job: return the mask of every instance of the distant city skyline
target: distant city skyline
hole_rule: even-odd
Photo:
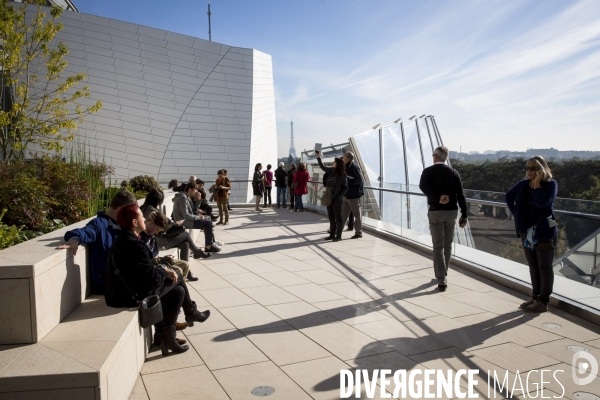
[[[451,150],[480,151],[497,148],[515,150],[531,147],[571,148],[575,150],[600,149],[600,78],[600,8],[597,1],[526,0],[502,2],[380,0],[376,2],[307,0],[285,1],[265,0],[256,2],[212,0],[212,41],[243,47],[254,48],[272,55],[274,75],[279,156],[289,151],[289,121],[294,118],[296,152],[313,147],[315,142],[339,143],[380,123],[385,126],[400,117],[425,114],[435,115],[443,141]],[[158,1],[76,0],[80,12],[101,15],[208,39],[208,25],[205,1],[180,0],[175,7],[165,7]]]

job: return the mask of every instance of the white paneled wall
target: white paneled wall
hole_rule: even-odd
[[[276,130],[274,91],[272,68],[272,60],[270,55],[253,49],[253,57],[254,61],[253,65],[254,89],[252,93],[252,113],[251,118],[252,122],[251,127],[252,137],[250,153],[250,170],[248,175],[248,179],[252,179],[255,164],[260,162],[263,166],[263,171],[266,170],[267,165],[271,163],[273,173],[277,166],[277,138],[273,134]],[[249,186],[248,201],[252,196],[251,186]],[[271,195],[276,197],[276,190],[275,193]]]
[[[57,37],[69,46],[67,73],[86,73],[91,95],[88,104],[101,99],[103,110],[89,118],[79,129],[79,134],[87,143],[93,154],[99,154],[116,168],[116,179],[129,178],[141,174],[154,175],[161,183],[173,179],[185,180],[193,174],[209,182],[215,179],[217,170],[226,168],[231,180],[247,180],[256,162],[275,164],[277,143],[271,56],[252,49],[238,48],[166,31],[81,13],[65,12],[61,18],[64,28]],[[246,184],[237,184],[234,193],[235,201],[246,201]]]

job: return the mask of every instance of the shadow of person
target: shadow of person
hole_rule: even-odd
[[[487,398],[488,371],[483,369],[466,350],[486,343],[491,341],[505,330],[521,325],[534,317],[515,312],[511,312],[488,319],[475,324],[436,332],[432,328],[427,332],[412,332],[408,329],[400,336],[370,343],[362,348],[355,358],[346,362],[352,366],[353,370],[366,370],[372,377],[374,370],[390,369],[392,374],[398,370],[406,370],[408,375],[411,370],[442,369],[444,373],[448,369],[479,369],[477,391],[482,398]],[[340,375],[336,374],[325,379],[312,387],[316,391],[329,391],[333,389],[340,390]],[[381,342],[394,351],[373,355],[371,349],[374,343]],[[507,388],[501,389],[497,386],[490,389],[507,399]],[[506,371],[493,365],[499,376],[503,377]],[[467,388],[466,377],[461,384],[463,388]],[[456,359],[451,363],[445,362],[451,358]],[[504,340],[497,338],[495,342],[500,343]],[[486,368],[493,364],[485,362]],[[392,378],[392,386],[389,390],[393,391],[394,386]],[[440,360],[440,352],[444,354]],[[427,324],[426,320],[421,322]]]

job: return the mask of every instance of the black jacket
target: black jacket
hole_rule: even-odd
[[[122,229],[121,233],[111,248],[108,257],[108,263],[106,269],[106,285],[105,300],[107,305],[111,307],[130,307],[137,306],[131,295],[123,285],[120,278],[115,275],[115,268],[119,270],[119,273],[138,296],[138,300],[142,300],[160,289],[167,278],[166,272],[161,268],[154,268],[151,252],[147,245],[130,230]]]
[[[275,186],[278,187],[286,187],[286,185],[287,171],[282,168],[284,167],[278,167],[275,171],[274,176],[275,174]]]
[[[328,174],[333,174],[334,182],[334,190],[332,194],[332,199],[341,198],[346,195],[349,189],[348,180],[345,174],[340,175],[335,173],[332,167],[325,167],[322,162],[320,158],[316,158],[321,168],[325,173],[324,179],[327,179]],[[325,186],[327,181],[324,181]]]
[[[290,169],[287,173],[287,186],[290,188],[293,182],[294,174],[295,174],[297,170],[295,167],[294,169]]]
[[[462,181],[458,172],[445,164],[435,164],[423,170],[420,181],[419,188],[427,197],[430,211],[447,210],[457,210],[459,204],[461,211],[461,217],[467,219],[467,206],[465,197],[463,191]],[[442,195],[449,195],[450,201],[446,204],[440,204],[439,202]]]
[[[351,199],[359,198],[364,195],[364,190],[362,173],[356,162],[352,161],[346,164],[346,172],[348,183],[349,188],[345,198]]]

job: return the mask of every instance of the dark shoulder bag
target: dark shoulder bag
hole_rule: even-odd
[[[129,285],[119,271],[114,262],[114,255],[111,253],[111,261],[113,265],[115,275],[118,277],[123,285],[130,294],[134,300],[138,303],[139,307],[138,313],[140,326],[143,328],[147,328],[163,320],[162,307],[160,297],[156,295],[152,295],[140,301],[138,300],[138,296]]]

